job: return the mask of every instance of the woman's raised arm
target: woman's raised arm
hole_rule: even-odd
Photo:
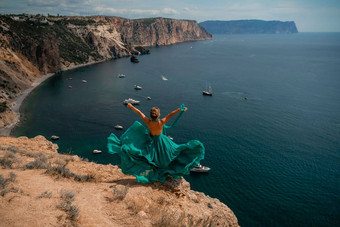
[[[140,116],[144,121],[145,122],[147,123],[149,119],[138,109],[135,107],[130,103],[129,104],[128,102],[127,107],[131,109],[139,115],[140,115]]]
[[[169,121],[171,117],[175,115],[181,111],[181,108],[179,108],[173,111],[161,120],[164,122],[164,124],[168,122]],[[184,109],[182,110],[185,111],[188,109],[186,108]]]

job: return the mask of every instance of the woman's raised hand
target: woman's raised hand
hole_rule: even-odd
[[[185,107],[185,105],[183,104],[182,103],[180,107],[181,111],[185,111],[189,108]]]

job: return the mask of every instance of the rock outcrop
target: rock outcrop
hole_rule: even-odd
[[[7,137],[0,137],[0,223],[5,226],[152,226],[238,226],[237,218],[231,210],[224,204],[217,200],[198,192],[192,191],[188,182],[183,179],[179,180],[168,179],[165,183],[143,184],[137,183],[134,177],[124,175],[117,166],[96,164],[82,159],[77,156],[64,155],[57,152],[58,146],[48,141],[42,135],[31,139],[24,137],[15,138]]]
[[[213,34],[279,34],[294,33],[298,33],[298,31],[294,21],[289,21],[285,22],[279,21],[274,21],[252,20],[235,20],[231,21],[204,21],[199,24],[209,32]]]
[[[11,102],[24,90],[30,87],[35,80],[45,74],[68,69],[83,64],[87,64],[110,59],[149,53],[145,46],[171,45],[180,42],[211,39],[211,35],[198,25],[196,21],[168,19],[164,18],[153,18],[133,20],[117,17],[96,16],[84,17],[58,17],[52,16],[47,18],[24,16],[20,19],[0,15],[0,103],[4,103],[7,107],[11,108]],[[11,123],[4,120],[9,118],[6,111],[0,111],[0,127],[6,127]]]

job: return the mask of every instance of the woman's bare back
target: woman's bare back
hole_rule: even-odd
[[[131,104],[130,103],[126,106],[129,108],[130,108],[138,114],[143,120],[146,123],[151,134],[152,135],[161,135],[164,124],[165,124],[169,121],[172,116],[180,112],[181,110],[181,108],[179,108],[173,111],[165,117],[161,119],[152,120],[146,117],[140,110],[136,108]],[[188,109],[186,108],[182,111],[186,111]]]

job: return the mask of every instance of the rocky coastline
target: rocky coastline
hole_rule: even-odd
[[[57,72],[113,59],[149,53],[145,46],[155,46],[170,45],[182,42],[212,39],[211,35],[198,25],[196,21],[170,19],[166,18],[151,18],[132,20],[126,18],[101,16],[77,17],[58,17],[54,16],[46,17],[26,15],[17,18],[8,16],[0,15],[0,135],[9,135],[10,131],[19,119],[18,111],[22,101],[37,84]]]

